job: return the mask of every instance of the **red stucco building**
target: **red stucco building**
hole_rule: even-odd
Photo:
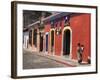
[[[77,44],[79,43],[83,45],[84,45],[84,50],[82,54],[82,62],[86,62],[87,63],[89,58],[91,57],[90,46],[91,48],[90,42],[91,44],[90,39],[90,30],[91,26],[90,24],[91,20],[90,22],[91,18],[91,15],[87,13],[70,13],[64,12],[60,13],[56,13],[52,15],[51,15],[48,17],[40,19],[42,20],[42,22],[40,21],[34,22],[36,23],[31,24],[31,26],[28,31],[29,31],[29,37],[28,44],[28,48],[30,48],[34,51],[44,52],[44,54],[50,54],[48,55],[58,56],[62,58],[70,58],[72,60],[76,61],[78,60],[77,53]],[[40,24],[41,22],[41,26]]]

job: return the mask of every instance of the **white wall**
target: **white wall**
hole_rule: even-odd
[[[24,40],[23,47],[23,48],[27,48],[28,44],[29,36],[29,32],[27,31],[28,32],[24,32],[23,35]]]
[[[10,78],[11,64],[11,47],[10,49],[11,45],[11,10],[10,12],[11,8],[11,0],[0,0],[0,80],[15,80]],[[99,69],[99,73],[98,74],[82,75],[65,76],[59,77],[55,77],[35,78],[34,79],[32,78],[26,79],[29,80],[56,80],[54,79],[59,80],[100,80],[100,68]],[[31,1],[45,2],[58,3],[74,4],[89,5],[100,5],[100,0],[30,0]],[[98,42],[99,40],[98,45],[99,45],[98,48],[100,47],[100,37],[99,35]],[[100,36],[100,27],[98,29],[98,33]],[[97,60],[100,61],[100,54],[98,54],[99,59]],[[99,21],[97,22],[100,22],[100,17],[99,15]],[[99,68],[100,66],[100,65],[99,63],[98,66]],[[100,48],[99,51],[98,53],[100,53]],[[24,0],[24,1],[28,1],[28,0]],[[100,10],[99,13],[100,15]],[[100,24],[98,25],[100,26]],[[24,80],[23,78],[22,80]]]

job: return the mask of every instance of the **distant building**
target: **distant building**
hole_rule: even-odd
[[[88,57],[91,57],[90,46],[91,48],[90,42],[91,44],[90,36],[90,32],[91,34],[90,29],[91,27],[90,22],[91,18],[90,14],[86,13],[74,13],[60,12],[62,13],[57,13],[53,14],[48,17],[44,18],[43,19],[43,16],[41,20],[36,22],[32,24],[31,24],[30,28],[28,28],[27,32],[29,32],[28,37],[29,35],[28,40],[29,38],[28,42],[26,42],[28,47],[26,48],[32,48],[32,50],[40,52],[44,52],[44,54],[49,54],[55,56],[59,56],[72,59],[73,60],[77,61],[78,57],[77,59],[77,43],[79,43],[83,45],[84,45],[84,51],[82,55],[83,62],[87,62],[88,61]]]

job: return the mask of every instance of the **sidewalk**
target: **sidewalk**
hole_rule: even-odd
[[[40,52],[38,53],[39,52],[35,53],[36,54],[43,57],[48,58],[57,62],[63,64],[67,66],[73,67],[77,67],[79,64],[77,62],[67,59],[62,58],[57,56],[53,56],[49,54],[45,54],[45,52]],[[34,53],[35,52],[30,49],[23,49],[25,50],[33,53],[34,54]]]

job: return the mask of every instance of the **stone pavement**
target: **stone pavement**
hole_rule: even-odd
[[[64,67],[72,67],[83,66],[87,66],[87,64],[85,65],[78,64],[78,63],[72,60],[63,58],[57,56],[53,56],[45,53],[43,52],[35,52],[31,50],[27,49],[22,50],[24,51],[23,55],[24,53],[23,58],[23,66],[24,64],[23,68],[26,69],[42,68],[49,68]]]
[[[43,68],[50,68],[63,67],[72,67],[74,66],[67,63],[65,63],[65,62],[60,60],[60,58],[57,58],[53,56],[47,55],[42,52],[41,53],[30,51],[32,50],[25,50],[24,48],[23,53],[23,69],[30,69]]]
[[[43,56],[38,55],[37,52],[34,52],[24,51],[23,56],[23,69],[32,69],[45,68],[50,68],[63,67],[67,67],[68,65],[67,66],[63,64],[59,63],[58,62],[51,59],[47,58]]]

